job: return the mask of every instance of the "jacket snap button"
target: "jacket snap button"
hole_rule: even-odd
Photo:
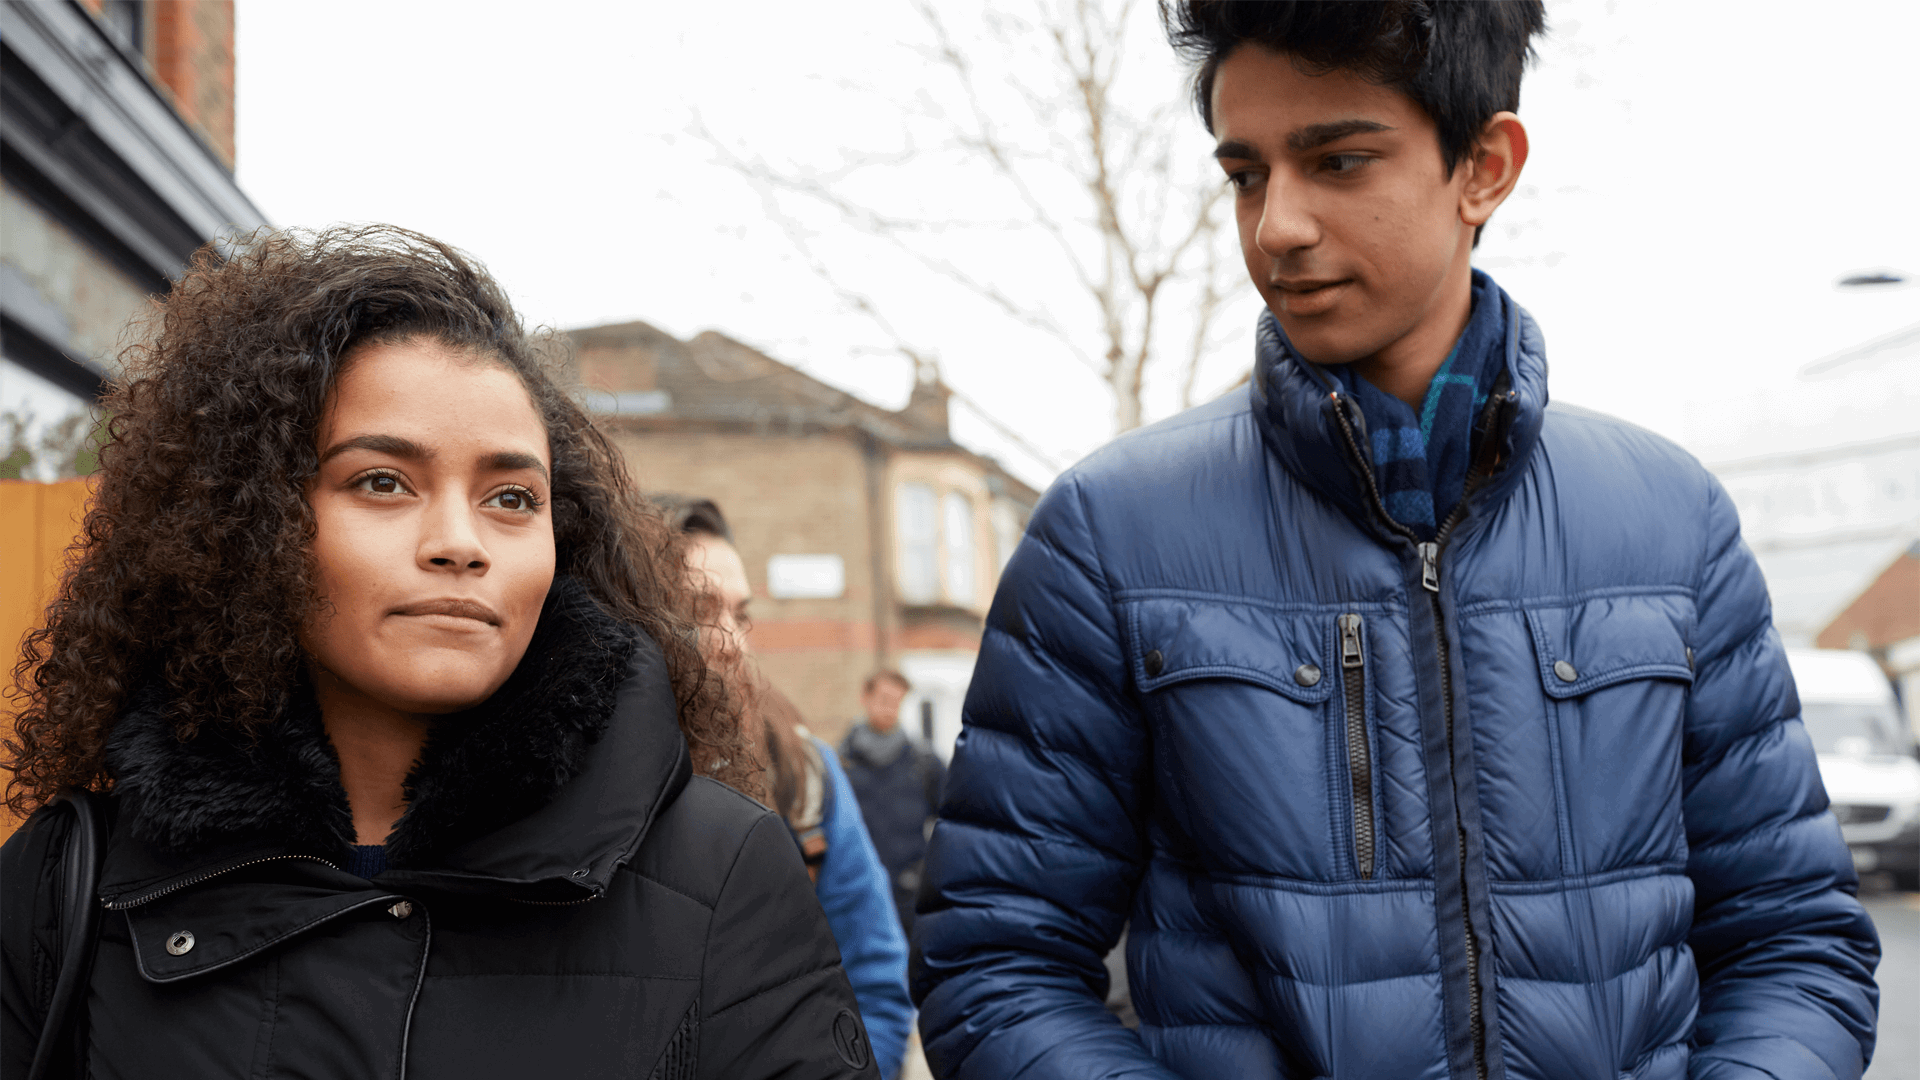
[[[183,955],[191,951],[195,944],[195,935],[189,931],[182,930],[175,933],[168,938],[165,946],[168,953],[177,956]]]
[[[1571,683],[1577,681],[1579,677],[1577,670],[1572,664],[1564,660],[1554,662],[1553,670],[1557,678],[1564,682]]]
[[[1294,681],[1304,687],[1311,687],[1317,684],[1322,676],[1322,671],[1314,664],[1303,664],[1297,668],[1294,674]]]
[[[582,868],[576,870],[571,873],[571,877],[577,879],[586,877],[590,872],[590,868]]]
[[[1164,657],[1161,651],[1155,649],[1146,653],[1144,657],[1144,668],[1149,677],[1158,676],[1164,668]]]
[[[410,901],[402,900],[390,906],[388,910],[391,915],[397,919],[405,919],[409,917],[414,909]]]

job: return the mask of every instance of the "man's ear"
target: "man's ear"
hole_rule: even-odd
[[[1496,114],[1487,122],[1475,143],[1470,173],[1461,193],[1459,207],[1462,223],[1473,226],[1483,226],[1513,190],[1528,157],[1529,145],[1527,132],[1517,115],[1508,110]]]

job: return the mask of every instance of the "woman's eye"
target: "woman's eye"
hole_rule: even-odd
[[[492,506],[515,512],[531,513],[540,505],[540,501],[529,491],[522,489],[506,489],[489,498],[483,505]]]
[[[389,495],[405,493],[405,487],[397,476],[383,474],[371,474],[360,479],[355,486],[363,490],[374,494]]]

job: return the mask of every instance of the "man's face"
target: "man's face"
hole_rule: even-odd
[[[1287,56],[1249,43],[1232,52],[1216,73],[1212,103],[1218,160],[1234,187],[1239,235],[1249,275],[1293,343],[1311,362],[1335,364],[1375,357],[1437,321],[1456,320],[1431,336],[1444,336],[1443,351],[1464,320],[1473,226],[1462,219],[1463,194],[1474,169],[1464,162],[1447,177],[1433,120],[1406,95],[1340,69],[1324,75],[1304,75]],[[1442,307],[1457,295],[1458,313]]]
[[[884,734],[897,727],[901,705],[906,693],[905,689],[890,679],[880,679],[861,696],[869,727]]]

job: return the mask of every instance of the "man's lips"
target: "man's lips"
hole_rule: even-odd
[[[1293,280],[1271,279],[1269,285],[1284,292],[1296,294],[1306,294],[1337,285],[1346,283],[1349,279],[1303,279]]]
[[[1273,299],[1278,303],[1276,313],[1301,318],[1320,316],[1332,311],[1353,283],[1353,279],[1270,279],[1269,285],[1276,291]]]
[[[408,616],[444,615],[475,620],[498,627],[501,621],[500,617],[493,609],[478,601],[463,599],[436,599],[409,604],[393,610],[390,614]]]

